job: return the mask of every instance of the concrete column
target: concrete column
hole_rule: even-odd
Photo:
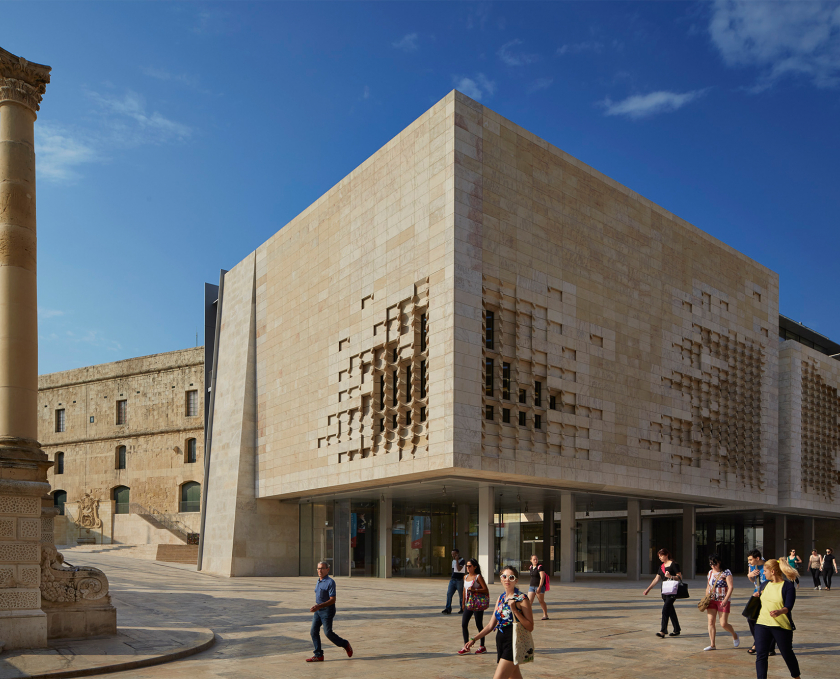
[[[378,525],[379,547],[379,577],[384,578],[392,578],[392,499],[383,497],[379,502],[379,518]]]
[[[641,507],[640,500],[628,499],[627,506],[627,580],[640,580],[640,566],[641,536]]]
[[[775,554],[765,555],[765,559],[769,558],[786,557],[788,553],[787,538],[787,528],[786,515],[775,514],[775,542],[774,544]]]
[[[491,584],[494,580],[495,522],[494,524],[495,496],[493,487],[479,487],[478,543],[478,561],[486,583]]]
[[[806,569],[807,569],[807,560],[810,556],[813,549],[815,549],[815,524],[814,517],[804,517],[804,530],[802,552],[800,556]]]
[[[42,96],[49,81],[49,67],[29,62],[0,49],[0,522],[3,537],[0,541],[0,566],[11,573],[10,581],[16,586],[4,589],[0,612],[0,641],[6,649],[47,646],[47,616],[41,609],[40,576],[41,498],[51,490],[45,476],[51,464],[37,441],[38,341],[37,332],[35,172],[34,125]]]
[[[470,504],[460,504],[457,506],[456,523],[456,530],[457,534],[455,544],[462,558],[466,559],[473,558],[477,558],[474,554],[470,553],[469,529],[470,511]]]
[[[683,579],[694,579],[696,568],[696,542],[695,538],[696,528],[696,508],[692,505],[683,505],[683,517],[681,566]]]
[[[554,512],[554,503],[547,500],[544,506],[543,527],[543,548],[542,561],[547,572],[552,576],[554,572],[553,555],[553,549],[555,529]]]
[[[575,578],[575,528],[576,524],[575,509],[575,496],[571,493],[562,493],[560,502],[561,516],[560,543],[559,547],[560,569],[560,576],[561,582],[574,582]]]

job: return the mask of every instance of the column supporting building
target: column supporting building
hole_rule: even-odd
[[[682,551],[680,564],[682,569],[682,574],[684,579],[694,579],[696,574],[696,542],[695,538],[696,528],[696,508],[692,505],[683,505],[682,538]]]
[[[788,553],[787,548],[787,516],[782,514],[777,514],[775,517],[775,540],[774,544],[775,554],[763,555],[767,558],[786,557]]]
[[[460,504],[457,506],[456,521],[456,537],[455,546],[459,551],[461,557],[465,559],[471,558],[475,555],[470,554],[469,541],[470,504]]]
[[[379,546],[379,577],[384,578],[392,578],[392,528],[393,524],[392,519],[392,499],[382,497],[379,502],[379,515],[378,532]]]
[[[494,558],[495,536],[494,509],[495,500],[494,487],[484,486],[479,488],[478,527],[478,561],[486,582],[491,585],[494,581]]]
[[[640,580],[640,574],[641,524],[641,508],[640,501],[635,499],[628,499],[627,504],[627,551],[626,555],[627,565],[627,580]]]
[[[559,569],[561,582],[567,583],[574,582],[575,578],[575,527],[576,523],[575,508],[575,496],[571,493],[562,493],[560,502],[561,510],[560,544],[559,551],[560,565]]]
[[[814,517],[804,517],[804,533],[803,537],[804,543],[803,552],[800,556],[806,568],[812,550],[815,549],[815,522]]]
[[[544,567],[549,574],[553,576],[554,570],[554,538],[555,532],[554,509],[554,503],[550,501],[546,501],[544,508],[543,521],[543,549],[542,560]]]

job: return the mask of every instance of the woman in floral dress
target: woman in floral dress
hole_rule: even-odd
[[[506,566],[500,576],[504,589],[497,602],[493,618],[478,635],[464,646],[468,651],[475,641],[482,639],[496,628],[497,666],[493,679],[523,679],[519,668],[513,661],[513,630],[514,620],[530,632],[535,628],[531,603],[526,595],[522,594],[515,585],[519,577],[517,569],[511,566]]]

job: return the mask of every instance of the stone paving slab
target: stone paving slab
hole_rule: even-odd
[[[69,677],[96,676],[170,662],[208,649],[214,644],[215,636],[212,630],[199,628],[192,629],[157,627],[119,627],[117,635],[97,637],[86,639],[63,639],[52,641],[47,649],[5,651],[0,658],[0,679],[44,678],[55,679]]]
[[[440,615],[448,581],[444,579],[387,579],[337,578],[339,611],[335,621],[335,631],[352,642],[356,655],[351,659],[324,639],[326,663],[308,664],[303,661],[312,654],[309,628],[315,578],[223,578],[189,571],[172,564],[133,561],[108,554],[72,555],[71,562],[95,565],[108,573],[120,622],[141,626],[163,624],[187,629],[212,627],[218,635],[215,647],[185,659],[160,666],[132,670],[120,675],[126,679],[263,679],[289,678],[370,679],[491,679],[495,668],[495,647],[490,639],[486,656],[457,656],[462,643],[459,615]],[[692,599],[676,604],[683,630],[683,636],[661,640],[654,636],[659,627],[661,600],[653,591],[647,598],[641,594],[649,580],[638,582],[610,579],[592,579],[564,586],[553,582],[548,596],[550,621],[536,621],[537,661],[523,670],[524,679],[723,679],[755,677],[754,658],[745,652],[751,643],[747,625],[739,613],[751,589],[745,577],[737,577],[733,623],[742,637],[742,647],[734,650],[729,635],[719,634],[718,652],[702,652],[707,645],[706,616],[695,608],[704,582],[690,582]],[[840,677],[840,592],[818,592],[802,587],[795,607],[795,648],[805,677]],[[771,658],[770,676],[781,679],[790,676],[780,657]],[[498,597],[502,586],[494,584],[490,592]]]

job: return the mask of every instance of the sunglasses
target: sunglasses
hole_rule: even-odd
[[[511,582],[515,582],[517,580],[517,576],[511,575],[501,574],[500,577],[502,580],[506,580]]]

